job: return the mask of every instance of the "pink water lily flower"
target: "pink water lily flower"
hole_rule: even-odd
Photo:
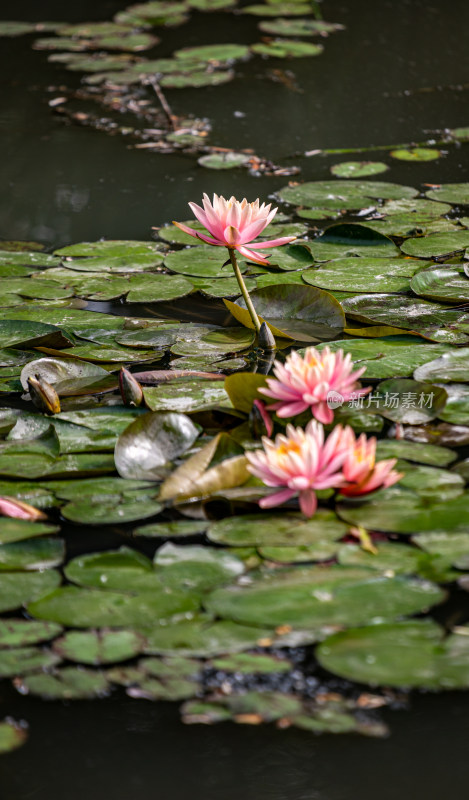
[[[248,470],[270,487],[277,487],[281,490],[259,500],[259,505],[263,508],[269,508],[283,503],[298,494],[301,511],[307,517],[313,516],[317,507],[317,500],[315,490],[340,487],[344,482],[342,468],[350,442],[349,429],[338,425],[329,436],[325,439],[323,426],[312,419],[304,430],[289,424],[286,428],[286,435],[278,434],[273,442],[265,436],[262,441],[264,449],[245,453],[249,463]]]
[[[221,246],[236,250],[246,259],[264,265],[269,263],[265,254],[257,251],[261,248],[266,248],[276,247],[290,242],[298,237],[288,236],[256,243],[254,241],[272,220],[278,209],[271,209],[271,204],[265,204],[259,205],[259,199],[250,203],[245,199],[238,201],[232,196],[229,200],[214,194],[212,203],[207,194],[204,194],[202,207],[190,201],[189,205],[195,216],[211,235],[209,236],[178,222],[173,223],[184,232],[210,245]]]
[[[341,349],[333,353],[327,346],[321,352],[310,346],[302,356],[294,350],[287,358],[284,364],[275,361],[273,370],[275,378],[267,378],[268,388],[260,388],[260,392],[277,402],[268,406],[268,410],[275,410],[278,416],[283,418],[295,416],[311,408],[312,415],[319,421],[325,424],[332,422],[334,415],[334,409],[351,399],[366,395],[372,388],[356,388],[356,382],[365,371],[366,366],[354,371],[350,353],[345,356]]]
[[[344,477],[347,483],[340,489],[340,493],[346,496],[357,496],[369,493],[379,488],[386,488],[394,484],[402,478],[403,474],[394,470],[397,459],[389,459],[376,462],[376,437],[367,438],[363,433],[356,439],[352,430],[348,427],[347,431],[348,445],[342,469]]]

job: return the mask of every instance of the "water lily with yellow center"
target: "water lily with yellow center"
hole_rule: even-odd
[[[340,487],[345,482],[342,468],[350,442],[348,430],[338,425],[329,436],[325,438],[323,426],[313,419],[304,430],[289,424],[286,428],[286,435],[278,434],[273,442],[265,436],[262,440],[263,449],[246,453],[251,474],[259,478],[269,487],[279,487],[279,491],[261,499],[259,504],[263,508],[269,508],[283,503],[298,494],[300,507],[305,517],[312,517],[317,507],[316,490]]]
[[[342,469],[347,484],[340,489],[341,494],[348,496],[356,496],[369,493],[379,488],[388,488],[402,478],[404,474],[393,470],[398,459],[389,459],[376,462],[376,447],[377,441],[375,437],[368,439],[364,433],[356,439],[352,431],[348,429],[347,435],[349,439],[349,443]]]
[[[245,197],[241,202],[233,196],[229,199],[214,194],[212,202],[204,193],[202,207],[190,201],[189,205],[195,216],[206,229],[210,236],[179,222],[172,223],[184,232],[210,245],[227,248],[231,263],[239,286],[257,333],[260,331],[260,323],[245,285],[235,255],[236,250],[247,260],[264,265],[270,264],[267,257],[260,249],[280,246],[295,240],[296,236],[288,236],[260,242],[254,241],[273,219],[277,211],[264,203],[260,205],[258,199],[254,202],[248,202]]]
[[[310,408],[313,416],[319,421],[325,424],[332,422],[334,415],[334,408],[351,399],[360,397],[368,393],[370,388],[358,388],[357,381],[365,371],[365,366],[353,372],[353,364],[350,354],[345,355],[341,349],[333,353],[327,346],[321,351],[309,346],[302,355],[295,351],[288,356],[284,364],[275,360],[273,373],[276,377],[267,379],[267,388],[261,388],[259,392],[277,401],[269,406],[269,410],[275,410],[278,416],[283,418],[295,416]]]

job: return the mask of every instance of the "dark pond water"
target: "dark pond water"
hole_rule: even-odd
[[[316,738],[303,732],[228,725],[211,728],[182,726],[176,706],[138,702],[118,693],[106,701],[65,705],[21,697],[2,683],[0,699],[3,713],[28,720],[32,732],[28,744],[0,761],[1,796],[6,800],[94,800],[106,796],[119,800],[159,798],[181,800],[200,796],[208,800],[375,800],[432,800],[443,796],[467,797],[468,694],[424,695],[414,697],[410,710],[384,713],[393,730],[390,739],[378,741],[350,736]],[[469,67],[466,36],[469,20],[469,5],[463,0],[425,2],[421,0],[348,0],[324,2],[325,18],[345,24],[347,30],[328,39],[323,56],[289,64],[303,93],[291,92],[248,64],[239,66],[240,78],[224,88],[169,93],[175,112],[189,112],[212,119],[214,144],[251,148],[283,164],[298,163],[304,180],[327,179],[330,165],[349,156],[303,157],[305,150],[423,141],[439,129],[468,125],[467,94]],[[188,156],[164,157],[129,149],[121,139],[60,123],[47,107],[46,85],[60,86],[65,73],[30,48],[31,38],[1,39],[0,159],[3,189],[0,199],[0,237],[34,239],[55,245],[102,237],[148,238],[151,226],[187,216],[187,200],[198,199],[203,191],[266,196],[285,183],[285,178],[253,178],[241,171],[219,173],[200,170]],[[211,42],[253,40],[256,19],[237,18],[227,33],[224,15],[194,15],[189,26],[165,32],[161,55],[177,46]],[[55,0],[2,4],[2,19],[107,19],[127,3],[98,0],[65,5]],[[393,162],[385,179],[413,185],[468,180],[469,165],[455,145],[436,164]]]

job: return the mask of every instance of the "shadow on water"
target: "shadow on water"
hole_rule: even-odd
[[[297,730],[278,732],[273,728],[182,726],[176,705],[136,702],[119,693],[101,702],[68,704],[48,703],[21,697],[2,683],[2,712],[28,721],[32,731],[26,746],[0,760],[1,800],[95,800],[107,796],[116,800],[188,800],[199,796],[207,800],[379,800],[436,800],[445,795],[459,800],[467,795],[467,744],[469,728],[469,694],[423,695],[413,698],[411,712],[384,712],[393,734],[385,741],[346,736],[317,738]],[[266,78],[267,64],[257,60],[238,67],[239,79],[221,89],[174,92],[169,96],[175,110],[212,118],[212,143],[251,148],[280,162],[301,164],[303,180],[329,179],[329,166],[349,156],[303,158],[300,154],[312,149],[409,142],[426,138],[436,129],[468,125],[466,96],[469,68],[465,35],[469,21],[469,5],[463,0],[425,2],[421,0],[341,1],[323,3],[326,18],[346,25],[347,30],[327,39],[322,57],[278,65],[293,70],[302,93],[291,92]],[[62,125],[48,108],[44,86],[58,86],[70,76],[46,60],[46,53],[31,51],[31,36],[1,41],[2,104],[0,110],[0,156],[4,190],[0,199],[0,237],[38,239],[55,246],[97,237],[147,239],[152,225],[189,216],[186,203],[204,191],[267,196],[287,181],[280,178],[252,178],[240,170],[223,174],[202,170],[188,157],[175,155],[169,158],[128,149],[124,141],[94,131]],[[2,9],[2,19],[107,19],[127,3],[107,0],[87,0],[64,7],[63,0],[24,1]],[[377,155],[392,167],[384,179],[416,185],[468,179],[469,166],[461,150],[452,145],[446,157],[428,165],[393,162],[386,153]],[[165,32],[158,55],[166,55],[177,46],[227,40],[225,16],[194,14],[189,26]],[[256,19],[236,18],[227,39],[256,41]],[[122,312],[145,316],[142,307],[122,306]],[[161,307],[162,316],[171,316],[171,307]],[[103,304],[88,304],[91,309],[105,311]],[[191,308],[192,317],[205,311]]]

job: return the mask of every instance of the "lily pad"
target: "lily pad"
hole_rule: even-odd
[[[415,370],[414,374],[415,380],[437,380],[442,383],[453,381],[469,382],[469,348],[460,348],[445,353],[440,357],[420,366]]]
[[[323,51],[323,46],[306,42],[302,42],[294,40],[284,39],[275,39],[267,43],[260,43],[251,45],[251,51],[256,54],[276,58],[309,57],[320,55]],[[268,9],[268,6],[263,7]]]
[[[421,365],[448,352],[452,352],[448,346],[437,344],[425,344],[417,339],[411,344],[408,340],[395,337],[369,339],[363,338],[338,340],[328,343],[329,348],[334,351],[342,349],[345,353],[349,353],[357,367],[367,366],[363,380],[402,377],[408,377]],[[317,349],[322,350],[326,345],[319,344]],[[364,399],[363,406],[366,407],[368,401]],[[417,380],[425,380],[424,376],[420,376]]]
[[[398,254],[399,250],[389,238],[361,224],[351,223],[353,224],[340,224],[329,227],[321,236],[307,243],[315,259],[319,261],[327,261],[331,259],[342,258],[353,256],[374,257],[391,257]]]
[[[430,236],[413,238],[406,240],[401,246],[402,252],[415,257],[426,258],[438,257],[455,252],[461,251],[469,246],[469,231],[465,230],[461,230],[456,232],[431,234]]]
[[[336,507],[339,517],[350,524],[362,526],[367,529],[394,533],[407,534],[434,531],[455,531],[469,524],[468,492],[440,503],[437,490],[432,503],[426,498],[422,499],[415,493],[403,488],[393,487],[372,496],[366,500],[342,502]]]
[[[448,398],[445,407],[439,414],[439,418],[446,422],[464,425],[469,419],[469,386],[455,383],[456,384],[446,384],[445,388]]]
[[[61,657],[50,651],[36,647],[21,647],[0,650],[0,678],[10,677],[12,678],[19,675],[25,675],[36,672],[40,672],[48,668],[53,666],[61,661]]]
[[[328,293],[317,288],[286,284],[263,287],[251,293],[251,298],[260,320],[266,322],[274,335],[288,337],[296,340],[309,342],[333,338],[344,326],[343,313],[339,303]],[[243,300],[239,300],[237,304],[224,300],[225,304],[238,321],[250,328],[254,327]]]
[[[144,388],[144,397],[147,406],[154,411],[163,412],[172,409],[188,414],[219,407],[230,408],[231,404],[222,382],[203,379],[194,379],[192,380],[175,380],[156,387]]]
[[[118,438],[115,450],[115,459],[116,467],[121,477],[134,479],[155,480],[161,479],[165,474],[170,462],[185,452],[195,441],[198,435],[197,429],[188,417],[182,414],[169,412],[159,414],[155,413],[143,415],[134,421]]]
[[[340,24],[326,22],[322,20],[300,19],[290,19],[281,17],[277,19],[261,21],[257,26],[262,32],[276,35],[287,36],[311,36],[318,35],[325,36],[336,31],[344,29]],[[305,3],[305,9],[307,8]]]
[[[377,460],[393,458],[397,458],[438,467],[445,467],[455,461],[457,456],[454,452],[448,448],[430,444],[421,444],[404,440],[378,440],[376,454]]]
[[[192,60],[221,63],[227,63],[237,60],[246,58],[249,54],[249,48],[245,45],[227,43],[225,44],[216,44],[188,47],[175,51],[173,55],[177,59],[185,60],[187,59]]]
[[[150,654],[180,655],[196,657],[209,657],[221,654],[238,652],[257,646],[261,646],[263,642],[273,642],[275,635],[271,628],[261,629],[257,627],[242,625],[228,620],[214,621],[210,618],[197,618],[190,621],[180,622],[169,627],[155,627],[145,632],[146,640],[146,652]]]
[[[206,533],[209,539],[217,544],[223,544],[237,547],[254,546],[273,548],[298,547],[298,546],[313,547],[318,543],[323,545],[325,540],[334,541],[343,537],[347,531],[347,527],[330,511],[318,511],[312,519],[307,521],[299,514],[264,514],[241,515],[230,517],[211,523]]]
[[[35,644],[52,639],[59,635],[63,630],[61,626],[57,624],[39,621],[11,618],[0,620],[0,648],[7,647],[23,647],[27,645]]]
[[[331,172],[338,177],[343,178],[356,178],[365,177],[369,175],[378,174],[386,171],[390,168],[383,162],[359,161],[350,161],[348,162],[342,162],[330,167]]]
[[[403,161],[432,161],[440,158],[442,154],[439,149],[418,147],[416,148],[401,148],[390,151],[389,155],[393,158]]]
[[[64,559],[65,553],[65,547],[63,539],[42,537],[31,540],[11,542],[0,546],[0,572],[7,570],[22,570],[31,571],[38,570],[42,571],[60,565]]]
[[[329,639],[318,647],[318,657],[322,666],[337,675],[362,683],[435,689],[447,689],[466,688],[469,684],[469,675],[467,655],[469,651],[469,640],[467,635],[455,633],[444,639],[442,629],[431,620],[420,621],[416,620],[361,628],[339,633]]]
[[[431,199],[444,202],[464,205],[469,204],[469,183],[451,183],[440,185],[426,192],[426,196]]]
[[[221,170],[230,169],[246,165],[249,162],[250,156],[245,154],[233,151],[225,151],[227,152],[209,154],[201,157],[197,160],[199,165],[210,169]]]
[[[103,674],[95,670],[89,670],[79,667],[65,667],[54,674],[32,675],[22,680],[19,688],[22,694],[33,694],[49,700],[62,700],[89,699],[106,696],[110,688],[107,680]]]
[[[7,611],[16,609],[22,605],[45,596],[54,591],[61,581],[59,573],[54,570],[48,570],[43,572],[15,572],[2,574],[0,585],[0,611]]]
[[[168,587],[158,588],[156,584],[151,591],[129,594],[123,592],[70,586],[59,589],[28,605],[28,613],[37,618],[48,620],[76,628],[103,627],[111,628],[132,627],[151,627],[156,625],[167,624],[195,611],[199,605],[198,600],[187,592],[176,591]]]
[[[439,300],[449,303],[457,303],[469,301],[469,279],[465,274],[463,266],[454,265],[445,265],[441,267],[433,267],[423,270],[413,277],[410,284],[411,290],[417,295],[433,300]]]
[[[0,754],[12,751],[24,744],[27,738],[27,728],[24,723],[17,723],[10,719],[0,722]]]
[[[338,258],[323,266],[302,272],[302,278],[306,283],[330,290],[336,290],[349,291],[352,285],[355,292],[406,292],[411,284],[410,279],[416,271],[421,270],[421,262],[413,259],[402,260],[398,259],[390,260],[383,258],[369,258],[365,256],[357,260],[357,258]]]
[[[183,519],[165,522],[151,523],[137,528],[132,531],[133,536],[140,536],[152,538],[184,538],[204,533],[210,522],[203,520],[186,520]]]
[[[154,559],[154,563],[157,573],[164,585],[198,591],[206,591],[220,585],[226,584],[231,582],[246,570],[243,561],[233,554],[226,551],[199,545],[187,545],[179,546],[171,543],[167,543],[157,550]]]
[[[369,622],[369,609],[373,608],[373,615],[381,621],[393,619],[404,614],[424,610],[444,599],[444,593],[434,584],[399,577],[389,578],[375,575],[368,570],[351,569],[338,567],[296,567],[263,574],[246,586],[234,586],[217,589],[209,595],[205,602],[206,609],[218,615],[244,624],[281,626],[286,625],[317,630],[318,636],[322,628],[329,626],[348,626]]]
[[[63,636],[54,642],[53,649],[61,658],[84,664],[97,665],[125,661],[137,655],[142,651],[145,640],[141,635],[131,630],[109,631],[101,630],[99,631],[69,631]]]
[[[321,207],[358,209],[366,207],[370,204],[370,199],[395,199],[414,198],[419,193],[414,188],[386,182],[336,180],[334,181],[323,181],[309,182],[293,186],[284,187],[277,193],[282,201],[289,203],[311,207],[317,206]]]

